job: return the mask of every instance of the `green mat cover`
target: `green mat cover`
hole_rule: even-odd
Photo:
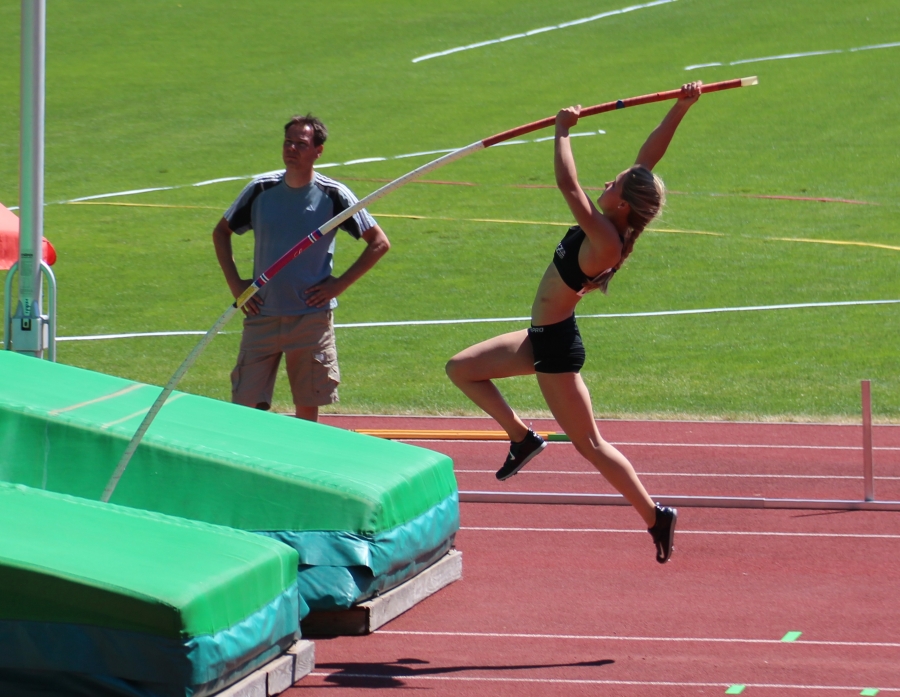
[[[289,544],[298,549],[309,549],[305,564],[365,566],[375,577],[405,567],[411,570],[423,552],[421,540],[435,540],[431,553],[446,547],[458,528],[457,488],[450,458],[432,451],[175,391],[145,436],[111,500],[116,503],[255,532],[297,534]],[[0,479],[98,500],[124,449],[160,388],[0,350],[0,440],[5,446],[0,455]],[[319,603],[301,583],[301,595],[312,604]]]
[[[4,695],[30,671],[42,676],[81,673],[106,681],[122,680],[154,685],[155,695],[206,695],[278,655],[297,638],[299,606],[296,582],[297,552],[273,540],[227,528],[0,483],[0,686]]]

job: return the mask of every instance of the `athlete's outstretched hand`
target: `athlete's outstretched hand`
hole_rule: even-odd
[[[575,105],[560,110],[557,115],[556,120],[557,127],[561,127],[566,130],[577,124],[581,109],[581,105]]]
[[[702,81],[695,81],[690,83],[684,84],[681,88],[681,95],[678,100],[683,106],[688,107],[694,104],[699,98],[701,94]]]

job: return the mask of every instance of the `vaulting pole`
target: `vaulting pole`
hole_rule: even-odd
[[[140,441],[151,423],[182,377],[207,345],[239,309],[291,261],[329,232],[370,204],[423,175],[472,153],[525,134],[553,125],[556,120],[553,116],[518,127],[475,142],[445,155],[410,172],[380,188],[330,220],[295,245],[255,280],[222,315],[196,346],[171,378],[149,410],[123,454],[101,497],[101,501],[108,502]],[[655,102],[676,99],[682,94],[680,88],[592,106],[581,110],[580,118],[605,112]],[[701,93],[705,93],[754,85],[759,82],[755,76],[702,85]]]

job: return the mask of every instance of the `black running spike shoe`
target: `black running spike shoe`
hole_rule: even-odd
[[[658,504],[656,506],[656,520],[653,526],[647,530],[651,535],[656,546],[656,560],[660,563],[666,563],[669,559],[674,548],[673,542],[677,516],[677,510],[673,508],[663,507]]]
[[[507,479],[514,475],[541,451],[548,444],[545,440],[529,429],[524,439],[518,442],[511,442],[509,452],[506,460],[502,467],[496,472],[496,478],[502,481]]]

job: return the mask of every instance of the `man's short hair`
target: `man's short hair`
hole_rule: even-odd
[[[304,116],[298,115],[293,116],[290,120],[284,127],[285,135],[290,128],[295,125],[308,126],[313,129],[313,140],[316,147],[324,144],[328,136],[328,132],[326,127],[321,120],[309,113]]]

